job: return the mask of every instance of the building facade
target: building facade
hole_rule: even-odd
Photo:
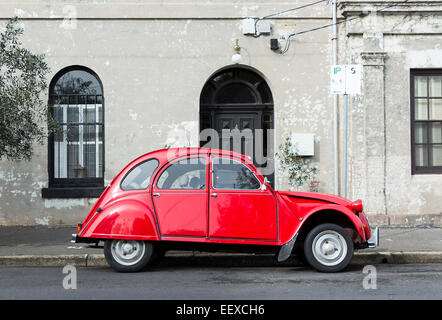
[[[338,64],[361,64],[363,72],[361,94],[349,96],[348,129],[348,199],[363,199],[370,220],[379,225],[441,225],[442,191],[442,45],[441,21],[442,1],[343,1],[338,4],[337,39],[332,38],[332,3],[301,1],[160,1],[48,1],[26,0],[0,2],[0,19],[3,27],[12,16],[18,16],[24,31],[22,43],[34,53],[44,53],[51,70],[47,100],[64,133],[49,138],[46,144],[35,146],[33,160],[16,162],[0,160],[0,225],[74,224],[85,216],[102,190],[127,163],[139,155],[165,147],[203,146],[209,139],[199,133],[212,128],[216,133],[251,130],[255,140],[250,149],[255,163],[278,189],[288,188],[287,178],[273,155],[286,137],[296,135],[312,136],[313,153],[308,156],[312,165],[318,167],[319,192],[338,193],[342,191],[342,153],[343,96],[339,96],[339,190],[335,188],[333,97],[330,93],[330,67],[333,63],[333,45],[338,44]],[[254,24],[258,31],[254,35],[245,31],[247,18],[269,17]],[[278,48],[271,48],[271,39],[277,39]],[[239,51],[241,59],[231,58]]]

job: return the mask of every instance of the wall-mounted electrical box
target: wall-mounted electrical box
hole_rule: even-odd
[[[259,20],[252,18],[245,18],[247,19],[242,19],[242,30],[244,35],[253,35],[258,34],[267,35],[271,34],[272,26],[272,22],[269,20]]]
[[[314,156],[314,134],[310,133],[295,133],[291,135],[291,140],[292,144],[296,149],[299,155],[304,156]]]
[[[255,34],[255,19],[251,18],[247,18],[242,20],[242,30],[245,35]]]

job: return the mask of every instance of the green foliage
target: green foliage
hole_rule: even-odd
[[[5,30],[0,35],[0,159],[5,157],[12,160],[30,159],[32,154],[32,145],[35,141],[41,144],[46,136],[49,121],[49,132],[54,131],[55,122],[49,114],[47,103],[42,102],[40,95],[47,90],[46,74],[50,71],[43,55],[37,55],[24,48],[19,40],[24,30],[18,26],[18,20],[16,16],[7,23]]]
[[[276,154],[279,160],[282,169],[288,172],[289,185],[298,189],[304,185],[306,181],[311,181],[315,180],[318,172],[318,168],[310,166],[310,160],[307,159],[299,155],[296,146],[293,145],[290,137],[287,137],[283,143],[279,146],[279,150]]]

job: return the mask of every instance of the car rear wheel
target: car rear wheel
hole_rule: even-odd
[[[150,242],[135,240],[129,240],[113,239],[111,240],[106,240],[104,246],[104,252],[106,260],[111,267],[117,271],[122,272],[135,272],[143,270],[148,265],[152,258],[153,254],[153,246]]]
[[[319,225],[312,229],[308,234],[305,240],[304,247],[304,254],[306,259],[310,266],[321,272],[337,272],[343,270],[350,262],[352,258],[354,249],[352,240],[350,234],[343,228],[334,224],[327,223]]]

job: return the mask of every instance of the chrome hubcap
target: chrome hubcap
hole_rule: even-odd
[[[331,230],[327,230],[320,233],[315,237],[312,244],[313,254],[317,261],[324,265],[329,266],[333,266],[338,264],[342,262],[345,258],[348,250],[346,241],[340,234],[335,231]]]
[[[111,252],[114,259],[119,263],[123,265],[130,266],[135,264],[139,262],[142,258],[144,254],[145,249],[145,245],[143,241],[129,240],[113,240],[111,247]]]

